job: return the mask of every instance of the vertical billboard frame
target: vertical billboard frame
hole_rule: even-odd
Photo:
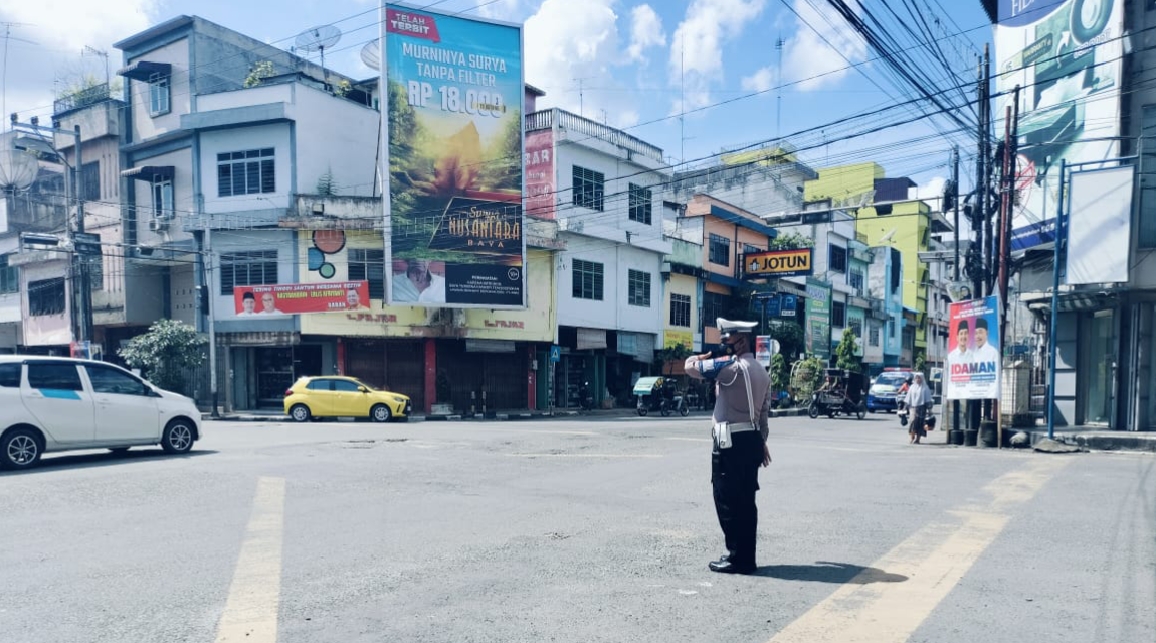
[[[382,152],[383,239],[386,271],[386,305],[525,310],[528,304],[527,252],[525,217],[525,77],[524,32],[520,24],[441,12],[409,3],[379,2],[380,71],[379,76]],[[427,172],[405,190],[394,190],[391,152],[395,143],[390,138],[391,80],[402,87],[401,101],[412,114],[414,127],[440,125],[443,136],[426,139]],[[409,52],[425,51],[429,58],[425,75],[393,73],[411,37],[427,43],[410,43]],[[403,197],[428,209],[415,209],[419,224],[412,219],[404,232],[399,232],[397,198]],[[476,26],[493,33],[442,45],[441,33],[472,29]],[[508,55],[490,55],[502,29],[511,29]],[[501,137],[516,129],[517,153],[501,154]],[[485,143],[478,126],[487,114],[499,119]],[[485,168],[501,162],[510,168],[505,175],[499,170],[480,180]],[[408,254],[406,271],[396,274],[393,267],[400,254]],[[396,288],[396,279],[403,287],[412,270],[417,276],[415,288]],[[407,235],[413,247],[398,252],[399,234]],[[517,65],[517,73],[498,80],[508,66]],[[485,156],[482,151],[487,145],[500,151]],[[430,110],[429,103],[440,100],[441,108]],[[446,128],[459,126],[453,135],[445,135]],[[517,182],[509,180],[516,171]]]

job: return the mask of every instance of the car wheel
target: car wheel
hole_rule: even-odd
[[[392,418],[392,414],[388,406],[381,404],[376,404],[371,410],[370,415],[374,422],[387,422]]]
[[[166,427],[162,437],[162,443],[161,445],[165,452],[173,454],[181,454],[186,453],[192,448],[195,433],[193,427],[189,421],[181,419],[173,419]]]
[[[6,434],[0,442],[0,468],[9,469],[26,469],[35,465],[40,459],[42,450],[39,436],[31,429],[15,429]]]
[[[292,419],[298,422],[309,422],[312,416],[310,409],[304,404],[295,404],[290,410],[289,414]]]

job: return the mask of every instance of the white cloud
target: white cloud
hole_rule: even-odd
[[[622,50],[619,45],[618,17],[612,8],[617,0],[545,0],[536,13],[526,20],[524,29],[526,81],[546,91],[546,96],[538,101],[541,107],[557,106],[599,121],[605,120],[610,126],[625,127],[635,124],[639,117],[627,91],[613,78],[613,70],[622,64]]]
[[[676,30],[673,37],[668,68],[672,86],[682,86],[685,97],[685,106],[682,99],[676,99],[673,108],[676,112],[684,108],[688,110],[704,106],[711,102],[710,88],[722,81],[723,68],[722,55],[723,46],[740,35],[744,27],[753,22],[762,12],[765,6],[765,0],[693,0],[687,10],[685,17]]]
[[[648,48],[654,46],[662,46],[666,44],[666,37],[660,18],[651,6],[644,4],[633,8],[631,12],[632,25],[631,30],[631,43],[627,49],[627,54],[631,60],[641,60],[643,52]]]
[[[744,90],[752,92],[766,92],[775,86],[775,74],[773,70],[767,66],[758,70],[755,74],[743,78],[741,82]]]
[[[918,186],[914,189],[916,193],[915,199],[927,200],[937,204],[943,193],[944,186],[946,182],[946,177],[940,176],[936,176],[927,180],[921,185]]]
[[[93,75],[103,80],[105,72],[104,58],[80,55],[86,45],[109,53],[108,66],[113,74],[121,66],[122,54],[111,45],[150,26],[158,11],[161,0],[42,0],[38,2],[3,2],[0,11],[0,22],[25,23],[12,29],[7,51],[4,107],[7,112],[19,111],[22,121],[32,114],[45,116],[50,115],[56,80],[70,85],[83,75]],[[19,41],[14,38],[30,41],[35,44]]]
[[[820,13],[805,0],[794,0],[793,5],[801,20],[797,20],[798,29],[794,37],[787,41],[783,63],[785,82],[799,82],[795,87],[802,91],[811,91],[836,84],[852,71],[848,64],[861,62],[866,59],[868,51],[866,43],[846,22],[842,17],[833,13]],[[855,11],[859,8],[855,0],[848,3]]]
[[[512,20],[518,15],[522,4],[521,0],[497,0],[495,3],[488,0],[474,0],[478,15],[487,18],[505,20]]]

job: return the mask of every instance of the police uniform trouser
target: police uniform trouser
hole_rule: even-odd
[[[731,562],[737,565],[755,565],[757,519],[756,492],[759,488],[758,481],[758,471],[763,459],[763,442],[759,431],[743,431],[732,434],[732,446],[728,449],[719,449],[716,445],[712,452],[712,482],[714,503]]]

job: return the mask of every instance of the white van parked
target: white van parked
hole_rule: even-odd
[[[117,452],[136,446],[160,445],[168,453],[186,453],[201,436],[200,413],[190,398],[160,389],[130,372],[108,363],[78,359],[16,355],[0,355],[0,468],[23,469],[34,466],[43,453],[72,450],[104,448]]]

